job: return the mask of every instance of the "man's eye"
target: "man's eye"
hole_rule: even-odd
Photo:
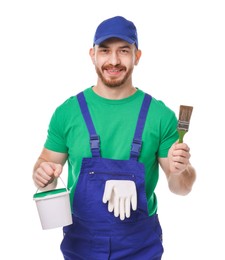
[[[108,49],[101,49],[100,52],[103,53],[107,53],[108,51]]]
[[[121,54],[127,54],[128,52],[128,50],[126,49],[122,49],[121,52]]]

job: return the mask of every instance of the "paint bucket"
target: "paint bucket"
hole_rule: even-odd
[[[69,196],[69,192],[67,188],[59,188],[61,189],[56,189],[48,191],[41,192],[37,192],[33,195],[33,199],[35,200],[40,220],[42,227],[42,229],[50,229],[65,226],[72,224],[72,218],[70,200]]]

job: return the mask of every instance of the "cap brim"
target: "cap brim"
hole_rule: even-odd
[[[134,44],[135,42],[136,41],[132,39],[123,35],[119,35],[113,34],[111,35],[107,35],[100,38],[96,40],[95,40],[94,44],[97,45],[98,45],[107,40],[111,38],[118,38],[127,42],[130,44]]]

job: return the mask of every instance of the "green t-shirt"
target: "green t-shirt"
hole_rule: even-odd
[[[130,150],[140,109],[144,96],[144,92],[138,89],[131,97],[118,100],[111,100],[100,97],[90,87],[83,92],[85,96],[96,131],[100,137],[101,151],[101,156],[105,158],[128,160],[130,155]],[[80,109],[76,96],[73,96],[68,99],[56,109],[51,119],[49,126],[47,139],[44,146],[48,149],[57,152],[68,153],[68,189],[70,189],[71,203],[73,202],[73,198],[74,192],[79,175],[82,158],[91,157],[91,153],[89,139],[89,134]],[[158,157],[167,157],[168,151],[172,144],[178,139],[177,126],[177,119],[174,112],[171,110],[162,102],[152,98],[151,104],[148,113],[142,137],[143,143],[139,161],[145,164],[145,168],[146,192],[148,204],[149,215],[154,214],[157,210],[157,200],[154,192],[158,179]]]

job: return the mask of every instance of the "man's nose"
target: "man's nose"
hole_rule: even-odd
[[[109,63],[114,66],[116,66],[116,65],[120,64],[120,59],[118,53],[114,52],[112,52],[109,58]]]

